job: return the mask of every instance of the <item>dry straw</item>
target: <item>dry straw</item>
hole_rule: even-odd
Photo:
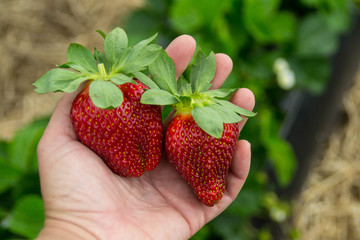
[[[360,239],[360,71],[359,71],[355,84],[343,100],[344,107],[349,119],[346,124],[332,133],[327,149],[321,159],[319,159],[319,164],[311,173],[305,188],[296,204],[294,216],[295,226],[300,231],[301,239],[332,240],[356,240]]]
[[[0,0],[0,103],[0,139],[9,139],[16,129],[37,117],[50,114],[60,96],[56,94],[40,95],[33,94],[33,82],[51,68],[66,61],[66,49],[70,42],[78,42],[90,48],[94,46],[101,50],[102,40],[96,30],[100,29],[107,32],[123,21],[125,16],[135,8],[143,4],[143,0],[14,0]]]

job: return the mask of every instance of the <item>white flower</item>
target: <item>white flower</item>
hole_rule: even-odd
[[[270,215],[272,219],[278,222],[282,222],[286,220],[287,216],[287,214],[285,210],[276,206],[275,206],[270,209]]]
[[[289,68],[289,64],[288,63],[285,59],[281,58],[277,58],[274,62],[273,67],[274,71],[277,73]]]
[[[278,85],[283,89],[288,90],[292,88],[295,84],[295,76],[294,72],[289,69],[286,69],[286,70],[279,72],[277,76]]]
[[[277,76],[277,81],[279,86],[283,89],[288,90],[292,88],[295,85],[296,81],[295,75],[293,71],[291,69],[288,63],[285,59],[281,58],[277,58],[274,62],[273,67],[273,69]]]

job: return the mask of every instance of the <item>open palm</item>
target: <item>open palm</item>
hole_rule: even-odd
[[[60,101],[38,146],[38,152],[41,186],[45,207],[46,219],[44,228],[38,238],[65,239],[172,239],[188,239],[209,221],[221,213],[237,196],[248,174],[250,163],[250,145],[245,139],[238,142],[230,170],[226,180],[226,191],[224,196],[218,204],[212,207],[208,207],[200,203],[191,189],[175,170],[171,167],[165,157],[153,171],[145,172],[140,178],[123,178],[113,173],[97,155],[78,141],[72,126],[69,115],[72,102],[76,93],[65,95]],[[183,35],[174,40],[166,50],[175,63],[178,78],[188,65],[195,51],[195,41],[191,36]],[[231,58],[223,54],[216,54],[217,68],[213,82],[213,88],[219,88],[232,70]],[[240,89],[232,96],[232,102],[251,111],[255,103],[253,95],[248,89]],[[244,119],[240,127],[246,123]]]

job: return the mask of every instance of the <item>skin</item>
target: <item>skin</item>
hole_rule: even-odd
[[[232,164],[226,179],[227,183],[225,195],[218,204],[212,207],[208,207],[200,203],[191,189],[164,158],[155,170],[147,172],[138,178],[123,178],[114,174],[98,156],[78,141],[72,126],[69,115],[72,102],[77,93],[63,95],[57,106],[38,146],[38,158],[42,193],[45,205],[45,224],[37,239],[184,239],[188,239],[207,223],[224,211],[240,192],[249,172],[251,155],[250,144],[245,140],[238,141]],[[175,39],[166,50],[175,63],[177,71],[177,78],[181,75],[188,65],[194,53],[196,45],[195,41],[191,36],[183,35]],[[226,54],[216,54],[217,68],[215,76],[212,82],[215,89],[221,86],[231,71],[233,65],[231,60]],[[240,89],[232,96],[231,101],[241,107],[252,110],[255,103],[254,97],[251,91],[247,89]],[[241,128],[245,125],[246,119],[241,122]]]

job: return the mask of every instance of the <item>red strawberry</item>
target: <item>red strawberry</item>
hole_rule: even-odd
[[[169,161],[178,172],[192,188],[201,202],[211,207],[220,200],[225,192],[226,180],[226,175],[229,169],[234,152],[239,133],[239,123],[243,118],[239,115],[251,117],[256,114],[241,108],[223,99],[234,93],[234,89],[207,90],[211,87],[211,82],[215,74],[216,66],[215,54],[211,53],[207,58],[201,51],[197,56],[196,63],[192,66],[190,74],[190,83],[183,78],[176,82],[176,73],[174,64],[163,50],[159,57],[149,68],[153,80],[158,85],[159,89],[153,88],[145,92],[140,101],[149,104],[158,104],[171,105],[176,110],[175,117],[170,121],[165,134],[165,151]]]
[[[125,177],[140,176],[145,171],[149,171],[155,168],[161,158],[163,132],[161,111],[160,107],[141,104],[140,99],[146,88],[153,86],[157,87],[142,71],[158,57],[161,47],[150,43],[156,36],[144,40],[132,47],[128,47],[128,41],[126,33],[121,28],[115,28],[106,36],[103,32],[99,31],[104,38],[104,47],[105,55],[95,49],[93,54],[86,48],[78,44],[70,44],[67,53],[68,62],[48,72],[34,83],[37,92],[42,93],[53,91],[71,92],[76,90],[82,82],[90,80],[86,86],[74,100],[71,112],[71,118],[76,132],[81,142],[98,154],[115,173]],[[71,68],[76,71],[70,71],[63,68]],[[138,78],[141,82],[132,80]]]
[[[191,185],[201,202],[209,206],[211,206],[222,198],[225,191],[225,177],[228,171],[234,151],[239,132],[239,127],[238,123],[230,124],[224,124],[224,130],[222,136],[218,139],[204,132],[196,123],[191,115],[179,114],[172,119],[166,131],[165,140],[165,150],[169,161],[187,182]]]
[[[98,154],[116,174],[126,177],[137,177],[142,175],[144,171],[149,171],[155,168],[159,163],[161,158],[163,131],[162,127],[161,108],[158,106],[140,104],[140,98],[144,91],[145,85],[137,81],[138,84],[127,83],[119,86],[124,95],[124,99],[120,107],[112,109],[102,109],[94,106],[89,96],[89,85],[87,85],[81,93],[74,100],[71,112],[71,118],[76,132],[81,142]]]

